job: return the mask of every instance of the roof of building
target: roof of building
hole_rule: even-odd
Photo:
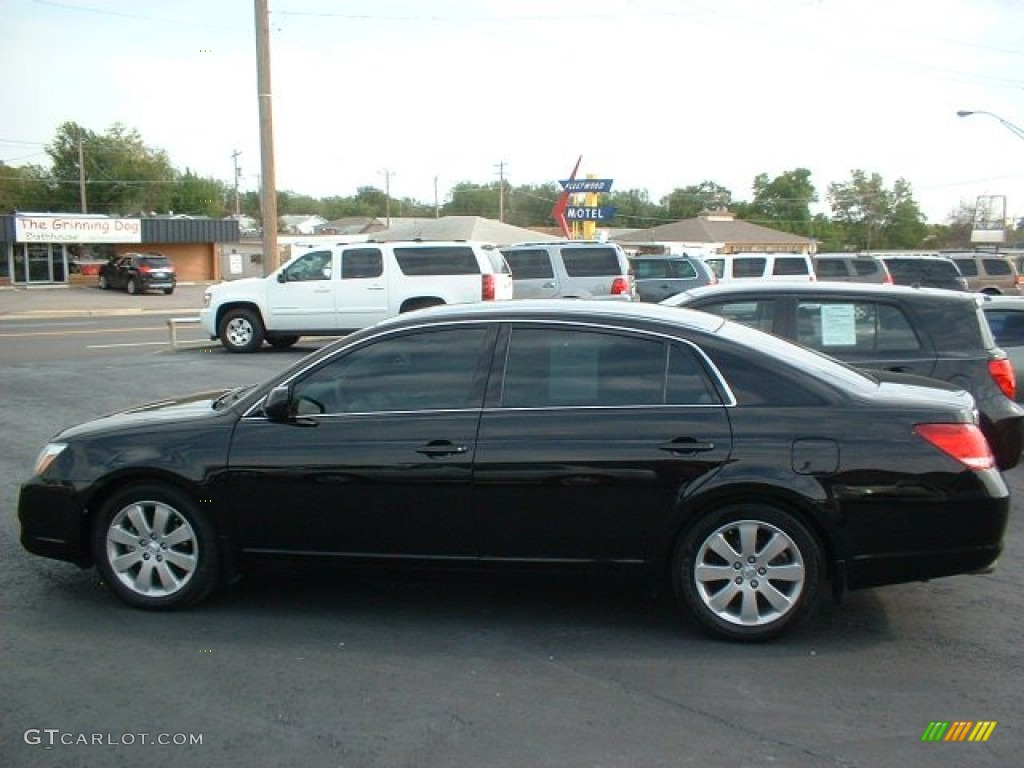
[[[561,239],[529,229],[506,224],[496,220],[475,216],[447,216],[435,219],[424,219],[399,223],[392,219],[392,228],[379,232],[372,233],[371,239],[379,241],[410,240],[471,240],[503,245],[527,241],[556,240]]]
[[[811,244],[813,239],[773,229],[743,220],[734,218],[733,214],[725,212],[702,214],[695,218],[682,220],[646,229],[636,230],[613,238],[616,242],[623,243],[672,242],[705,243]]]

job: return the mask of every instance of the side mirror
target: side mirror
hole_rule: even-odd
[[[287,280],[286,272],[282,271],[277,273],[276,281],[280,283],[285,283]]]
[[[263,411],[269,420],[275,422],[288,422],[292,420],[294,416],[291,406],[291,394],[290,387],[286,386],[277,386],[271,390],[266,399],[263,406]]]

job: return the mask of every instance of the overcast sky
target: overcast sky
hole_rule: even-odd
[[[674,189],[710,180],[729,188],[736,200],[750,200],[753,177],[808,167],[823,204],[829,183],[848,181],[854,168],[881,175],[887,187],[904,177],[931,223],[980,195],[1006,195],[1010,214],[1024,217],[1024,137],[987,114],[958,119],[959,109],[984,110],[1024,127],[1024,2],[1020,0],[358,0],[271,0],[272,92],[278,188],[316,196],[350,196],[361,186],[384,188],[386,171],[392,195],[433,203],[436,185],[442,203],[453,184],[497,182],[501,171],[513,186],[565,179],[581,154],[580,175],[615,179],[615,190],[644,189],[655,202]],[[257,189],[260,163],[253,0],[1,0],[3,108],[0,112],[0,159],[9,164],[46,163],[44,148],[61,122],[71,119],[99,133],[118,121],[138,130],[148,145],[166,150],[174,166],[231,182],[233,150],[241,151],[242,190]]]

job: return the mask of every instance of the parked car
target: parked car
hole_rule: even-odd
[[[164,294],[171,295],[176,287],[176,270],[169,258],[165,255],[158,253],[128,253],[113,257],[99,269],[98,284],[101,289],[125,289],[130,295],[151,290],[162,290]]]
[[[998,346],[1005,351],[1013,367],[1018,384],[1016,398],[1018,402],[1024,402],[1024,387],[1020,383],[1024,382],[1024,297],[1012,296],[990,296],[982,305],[985,316]]]
[[[594,241],[550,241],[535,243],[521,243],[503,247],[501,251],[510,267],[514,282],[514,294],[516,299],[549,298],[586,298],[634,300],[636,292],[626,255],[620,246],[614,243]]]
[[[717,276],[699,256],[662,254],[639,254],[627,257],[635,279],[636,290],[639,300],[649,302],[657,302],[690,288],[717,283]]]
[[[813,260],[815,274],[818,280],[888,284],[893,284],[893,279],[886,265],[879,257],[871,255],[836,253],[823,253],[814,255]]]
[[[945,256],[953,261],[966,281],[968,290],[994,295],[1020,296],[1021,278],[1016,267],[1011,259],[997,254],[974,252],[967,253],[944,253]]]
[[[968,291],[968,284],[955,263],[937,254],[902,254],[880,253],[879,256],[887,267],[895,284],[919,287],[927,287],[961,291]]]
[[[512,276],[499,250],[492,245],[463,241],[368,242],[314,248],[298,255],[265,278],[247,278],[213,285],[204,292],[204,307],[199,311],[201,325],[211,339],[217,339],[231,352],[254,352],[266,341],[273,347],[289,347],[305,335],[339,335],[369,326],[388,317],[433,305],[512,299],[513,290]]]
[[[637,302],[519,301],[439,307],[396,317],[327,346],[261,385],[162,401],[65,429],[42,449],[34,474],[20,489],[18,513],[23,547],[36,554],[96,568],[111,590],[132,606],[172,610],[196,603],[257,561],[274,559],[379,567],[606,569],[643,573],[672,586],[679,601],[711,631],[725,637],[756,641],[778,635],[809,613],[828,582],[836,592],[988,569],[1001,551],[1009,506],[1008,489],[977,424],[973,397],[957,388],[878,380],[818,353],[711,315]]]
[[[985,296],[954,291],[862,284],[821,282],[813,284],[718,285],[695,289],[665,301],[669,304],[711,312],[830,354],[853,365],[879,371],[901,372],[934,378],[967,388],[975,396],[981,415],[981,425],[1003,470],[1018,465],[1024,440],[1024,409],[1015,402],[1017,387],[1011,363],[995,341],[982,312]]]
[[[705,257],[705,261],[713,271],[720,282],[728,282],[755,279],[773,281],[815,281],[815,273],[810,256],[803,254],[781,253],[752,253],[721,254]]]

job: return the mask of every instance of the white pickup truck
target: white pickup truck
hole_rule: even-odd
[[[337,335],[363,328],[396,314],[433,305],[511,299],[514,291],[511,274],[502,254],[494,245],[462,241],[434,242],[398,241],[355,243],[315,249],[302,253],[265,278],[249,278],[215,284],[206,290],[199,321],[206,332],[232,352],[258,351],[264,341],[279,348],[294,345],[302,335]]]

